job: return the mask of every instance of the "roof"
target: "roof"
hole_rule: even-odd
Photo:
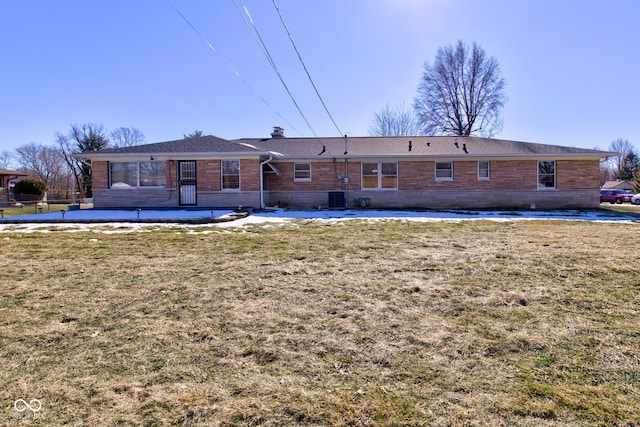
[[[213,136],[202,136],[170,141],[117,148],[110,148],[98,151],[96,153],[108,155],[112,154],[125,155],[133,155],[140,154],[149,155],[153,154],[184,153],[192,153],[247,152],[256,152],[257,150],[242,144]]]
[[[117,148],[110,148],[92,152],[74,154],[72,157],[94,159],[103,159],[138,160],[144,157],[155,157],[159,160],[166,159],[186,159],[190,160],[215,157],[241,157],[246,156],[259,157],[262,153],[256,147],[251,147],[244,143],[240,143],[212,136],[202,136],[162,142]]]
[[[27,176],[30,174],[23,172],[16,171],[5,169],[0,169],[0,175],[7,176]]]
[[[633,189],[633,182],[628,180],[620,180],[616,181],[606,181],[602,187],[604,189]]]
[[[283,157],[299,158],[318,157],[349,157],[440,157],[444,158],[461,157],[585,157],[598,158],[612,156],[618,154],[603,151],[569,147],[504,140],[475,137],[431,136],[416,136],[412,137],[349,137],[345,143],[345,138],[288,138],[244,139],[236,140],[250,144],[261,150],[277,153]]]
[[[236,156],[249,156],[253,157],[270,156],[287,159],[358,158],[376,158],[380,157],[401,158],[523,158],[529,157],[542,158],[546,157],[561,158],[599,158],[617,155],[618,153],[553,145],[474,137],[434,136],[396,137],[348,137],[345,142],[345,137],[313,138],[248,138],[233,140],[228,140],[212,136],[204,136],[128,147],[107,149],[96,152],[78,154],[77,157],[93,158],[100,159],[151,156],[174,159],[181,158],[208,158]]]

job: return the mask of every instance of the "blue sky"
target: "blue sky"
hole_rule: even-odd
[[[72,123],[98,123],[110,130],[119,127],[136,127],[144,133],[148,143],[176,139],[197,129],[224,138],[267,137],[275,124],[284,127],[286,136],[312,136],[367,135],[372,116],[386,104],[412,103],[426,61],[432,62],[439,47],[458,41],[476,42],[498,60],[507,85],[508,102],[502,112],[504,127],[498,138],[589,148],[606,148],[613,139],[624,138],[640,146],[638,102],[640,98],[639,1],[629,0],[276,0],[317,88],[338,125],[336,129],[317,98],[294,51],[271,0],[243,0],[282,75],[313,130],[303,120],[245,24],[233,0],[170,0],[201,34],[197,35],[165,0],[0,0],[3,7],[0,16],[0,150],[11,150],[30,142],[54,144],[56,132],[67,133]],[[209,41],[227,62],[223,62],[203,40]],[[228,63],[239,72],[250,88],[230,70]]]

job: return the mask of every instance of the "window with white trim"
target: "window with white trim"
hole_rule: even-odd
[[[166,162],[109,162],[109,184],[111,188],[146,187],[166,187]]]
[[[294,163],[294,181],[311,181],[311,163]]]
[[[555,161],[538,161],[538,189],[556,189]]]
[[[362,189],[397,189],[398,167],[396,162],[379,162],[375,163],[362,163]]]
[[[240,190],[240,160],[221,160],[221,168],[222,190]]]
[[[489,180],[490,178],[490,162],[488,161],[478,161],[478,180]]]
[[[453,180],[453,162],[435,162],[435,177],[436,181],[448,181]]]

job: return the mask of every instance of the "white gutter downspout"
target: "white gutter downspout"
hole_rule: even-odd
[[[264,179],[263,166],[273,160],[273,156],[269,156],[269,158],[263,162],[260,163],[260,169],[259,167],[260,177],[260,205],[261,209],[265,209],[264,198]]]

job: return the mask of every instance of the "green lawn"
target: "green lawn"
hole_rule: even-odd
[[[39,206],[35,204],[28,205],[24,205],[23,207],[2,207],[3,215],[5,217],[11,217],[25,215],[32,215],[37,213],[54,212],[62,210],[66,210],[69,205],[67,204],[50,204]]]
[[[0,288],[0,388],[0,424],[17,425],[30,415],[45,425],[124,425],[273,426],[291,425],[398,426],[637,426],[640,422],[640,269],[637,224],[552,221],[374,222],[355,220],[334,223],[300,220],[282,225],[256,226],[230,230],[212,227],[172,228],[147,232],[104,234],[118,229],[102,227],[97,231],[32,233],[0,232],[5,259]],[[15,411],[15,400],[39,399],[43,408],[36,413]]]

